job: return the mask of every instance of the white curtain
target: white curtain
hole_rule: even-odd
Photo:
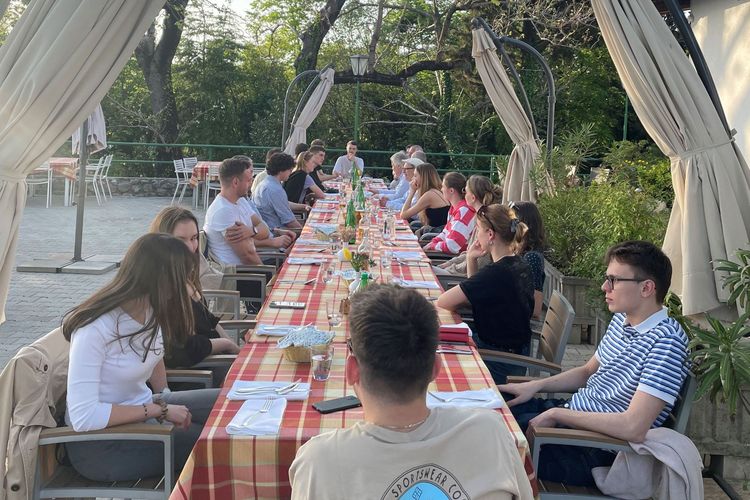
[[[107,148],[106,131],[106,123],[100,103],[87,119],[87,136],[86,143],[89,147],[89,153],[94,153],[103,150]],[[72,142],[72,154],[79,155],[79,150],[81,131],[80,126],[73,134],[71,138]]]
[[[535,187],[530,177],[530,173],[540,152],[531,124],[516,94],[512,84],[497,54],[495,45],[487,32],[480,28],[472,31],[473,43],[472,54],[475,60],[478,73],[499,117],[515,146],[510,155],[503,188],[503,204],[512,201],[536,201]]]
[[[0,50],[0,215],[0,324],[5,320],[4,311],[17,242],[18,230],[26,199],[25,176],[46,160],[76,129],[102,99],[130,57],[135,47],[164,3],[150,0],[32,0]]]
[[[306,131],[312,122],[318,115],[322,107],[333,84],[335,72],[331,67],[322,73],[320,77],[320,81],[310,96],[299,116],[296,123],[292,124],[292,130],[286,142],[284,152],[293,156],[297,144],[306,142]]]
[[[750,237],[750,172],[742,156],[725,130],[717,113],[691,62],[685,54],[650,0],[592,0],[595,14],[605,41],[624,87],[641,122],[664,154],[670,157],[675,199],[663,248],[673,263],[672,290],[681,296],[684,313],[690,315],[719,309],[728,296],[712,266],[714,259],[736,259],[734,254],[738,248],[747,248]]]

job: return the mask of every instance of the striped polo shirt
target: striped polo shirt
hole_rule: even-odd
[[[578,391],[570,400],[569,407],[574,410],[593,412],[623,412],[627,410],[637,389],[665,401],[666,405],[651,427],[660,427],[669,414],[688,372],[687,352],[688,338],[681,326],[667,315],[667,309],[663,308],[636,326],[629,325],[624,314],[620,313],[614,315],[595,354],[600,366],[587,382],[586,386]]]

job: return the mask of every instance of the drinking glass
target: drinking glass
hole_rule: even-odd
[[[333,359],[334,351],[334,346],[330,344],[311,346],[311,356],[313,379],[319,381],[323,381],[328,380]]]
[[[392,261],[393,255],[392,251],[387,249],[383,249],[381,253],[381,268],[385,270],[390,270]]]
[[[329,261],[323,264],[321,270],[322,279],[324,284],[328,284],[332,282],[334,275],[333,263]]]
[[[339,235],[335,233],[331,235],[330,240],[331,251],[334,256],[336,256],[337,252],[342,249],[341,248],[341,243],[342,241],[340,235]]]
[[[326,312],[330,331],[331,330],[342,322],[342,316],[339,310],[339,301],[332,299],[327,301],[326,302]]]

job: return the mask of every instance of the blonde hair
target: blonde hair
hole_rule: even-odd
[[[502,199],[502,189],[498,186],[492,183],[488,177],[480,175],[471,175],[468,180],[466,187],[467,191],[470,191],[475,198],[479,201],[481,205],[490,205],[500,203]]]
[[[305,171],[305,164],[313,158],[317,152],[313,152],[306,150],[298,154],[296,159],[294,171]]]
[[[515,254],[518,249],[524,248],[528,229],[527,225],[519,220],[514,210],[505,205],[496,204],[482,206],[476,213],[477,223],[486,229],[492,229],[496,236],[502,241],[508,245]]]

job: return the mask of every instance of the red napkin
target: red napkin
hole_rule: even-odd
[[[440,326],[439,331],[439,340],[442,342],[453,342],[470,343],[471,341],[469,334],[469,329],[465,327],[456,327]]]

